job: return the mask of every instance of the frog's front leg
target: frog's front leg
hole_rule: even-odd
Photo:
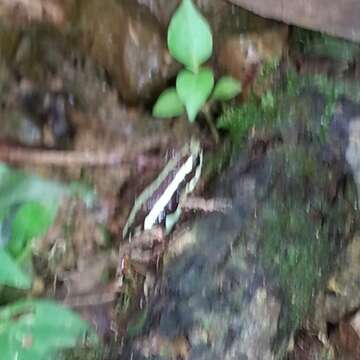
[[[119,249],[119,260],[128,257],[135,261],[143,263],[147,263],[151,262],[151,259],[156,257],[159,252],[159,248],[163,247],[165,237],[165,233],[163,227],[159,226],[155,226],[148,230],[144,230],[129,238],[127,242],[121,245]]]

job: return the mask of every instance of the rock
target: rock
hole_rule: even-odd
[[[167,27],[172,15],[180,2],[179,0],[137,0],[137,4],[138,3],[147,7],[150,11],[158,20],[162,25],[163,27]]]
[[[326,292],[319,295],[316,301],[315,313],[308,322],[308,326],[313,330],[326,332],[327,323],[336,324],[342,321],[344,317],[350,314],[360,306],[360,286],[359,281],[360,267],[359,263],[360,255],[360,234],[356,233],[354,237],[350,240],[342,261],[337,267],[334,262],[334,273],[328,283]],[[353,175],[359,194],[360,184],[360,154],[359,150],[360,128],[360,106],[347,101],[343,101],[335,114],[332,126],[332,133],[343,134],[332,137],[338,141],[334,141],[332,146],[338,152],[344,154],[350,171]]]
[[[16,84],[15,80],[8,68],[0,61],[0,116],[1,120],[0,135],[1,140],[12,141],[23,144],[37,146],[42,145],[42,127],[28,114],[23,111],[19,105],[19,97],[14,88],[14,83]]]
[[[230,75],[242,82],[243,86],[243,94],[255,80],[257,76],[261,71],[262,65],[271,63],[276,64],[280,59],[287,44],[287,26],[272,26],[272,28],[253,32],[228,33],[223,35],[222,41],[218,41],[218,47],[216,50],[216,59],[220,73]],[[258,93],[263,91],[259,89]]]
[[[224,213],[210,213],[196,218],[193,223],[185,226],[181,234],[185,242],[164,264],[162,283],[149,305],[149,317],[142,336],[145,340],[148,332],[171,341],[183,335],[191,344],[187,360],[223,359],[227,360],[248,359],[257,360],[283,358],[291,335],[298,329],[306,315],[313,307],[316,293],[323,289],[334,267],[334,263],[349,239],[353,238],[356,228],[356,188],[340,146],[348,142],[347,136],[339,125],[334,133],[326,132],[320,122],[328,106],[324,98],[314,88],[299,82],[299,92],[294,91],[294,79],[290,78],[286,92],[278,91],[274,99],[274,106],[268,113],[252,111],[251,139],[242,143],[244,147],[232,165],[218,181],[209,197],[231,199],[233,207]],[[245,118],[240,114],[244,106],[229,112],[241,125],[237,130],[240,137]],[[134,359],[146,359],[141,347],[133,351]],[[159,352],[151,358],[158,360],[172,358]],[[177,240],[176,232],[168,245],[169,250]],[[349,119],[343,119],[345,127]],[[339,147],[334,146],[337,138]]]
[[[323,330],[326,329],[326,323],[337,324],[346,316],[353,312],[354,309],[358,309],[360,305],[360,285],[358,279],[359,279],[360,269],[359,261],[360,257],[360,237],[357,233],[350,242],[345,254],[345,258],[341,265],[337,270],[328,283],[328,287],[326,293],[318,296],[315,316],[312,319],[311,327]]]
[[[359,141],[360,137],[360,116],[353,118],[349,125],[348,131],[349,133],[349,142],[348,146],[346,150],[346,158],[352,169],[354,174],[354,177],[358,187],[358,190],[360,190],[360,155],[359,157],[360,143]]]
[[[42,131],[40,127],[36,125],[36,123],[22,112],[13,111],[11,112],[1,112],[1,123],[0,136],[2,139],[6,139],[14,141],[23,144],[33,146],[38,146],[42,145]]]
[[[360,2],[356,0],[289,0],[285,1],[281,0],[229,0],[233,3],[249,10],[263,17],[276,19],[288,23],[311,29],[325,32],[329,34],[349,39],[355,41],[360,41],[360,24],[358,20],[360,16]]]
[[[151,14],[147,8],[131,1],[123,1],[116,3],[112,0],[102,1],[93,0],[81,3],[80,17],[78,21],[80,41],[87,53],[89,53],[95,61],[106,69],[118,90],[122,98],[131,103],[151,100],[165,87],[168,80],[177,73],[178,66],[169,56],[166,46],[166,37],[157,19]]]
[[[2,0],[0,3],[0,17],[3,22],[24,26],[24,24],[31,22],[48,22],[60,26],[64,21],[64,14],[62,4],[55,0],[34,0],[30,2],[22,0]]]
[[[166,29],[172,15],[180,0],[139,0],[135,2],[128,0],[117,2],[113,0],[106,0],[100,3],[96,0],[84,1],[67,0],[63,5],[66,12],[67,26],[56,26],[60,33],[72,36],[81,46],[89,57],[106,70],[109,80],[114,84],[122,98],[130,103],[147,102],[155,100],[157,96],[166,86],[169,80],[175,76],[181,65],[176,63],[168,53],[166,41]],[[75,50],[69,50],[68,37],[59,35],[53,28],[48,35],[42,33],[40,28],[16,37],[9,43],[9,31],[3,32],[4,41],[0,42],[1,50],[5,49],[8,58],[14,58],[18,70],[27,77],[42,81],[47,77],[43,62],[50,68],[55,68],[57,72],[64,73],[63,69],[57,66],[58,60],[62,61],[58,51],[55,47],[60,47],[60,54],[69,53],[70,62]],[[239,28],[258,28],[252,23],[265,23],[267,27],[267,22],[225,1],[197,0],[196,3],[211,25],[214,37],[215,48],[222,44],[224,34],[233,35],[239,33]],[[232,57],[232,52],[237,51],[230,43],[229,49],[221,50],[225,62]],[[88,92],[89,86],[82,86],[84,92]],[[239,64],[235,62],[235,66],[230,66],[230,72]]]
[[[138,3],[144,5],[150,9],[150,10],[156,17],[164,27],[167,27],[174,12],[180,3],[180,0],[137,0]],[[221,0],[194,0],[194,3],[208,20],[212,26],[213,26],[222,22],[224,11],[230,10],[231,5],[225,1]],[[219,28],[215,26],[216,30]]]

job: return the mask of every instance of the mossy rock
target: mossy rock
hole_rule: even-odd
[[[338,105],[349,106],[342,102],[340,92],[332,98],[333,90],[327,92],[303,79],[291,75],[264,99],[253,98],[247,105],[231,110],[223,116],[222,121],[230,132],[234,143],[232,164],[227,172],[221,176],[212,195],[216,197],[232,199],[233,207],[225,214],[214,213],[198,218],[185,234],[192,245],[185,247],[182,253],[168,262],[164,270],[164,282],[160,297],[154,300],[145,329],[152,330],[169,339],[186,336],[191,348],[189,359],[202,359],[281,358],[287,346],[289,338],[311,311],[315,294],[325,288],[328,277],[335,269],[348,240],[357,228],[356,187],[345,163],[343,146],[347,141],[331,121]],[[329,97],[335,107],[333,113],[327,113]],[[160,354],[152,359],[164,359]],[[135,360],[144,358],[139,353]],[[344,127],[349,119],[344,117]],[[355,107],[360,115],[360,108]]]

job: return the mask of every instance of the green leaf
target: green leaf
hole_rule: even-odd
[[[10,286],[21,289],[27,289],[31,288],[31,278],[27,274],[23,272],[19,266],[15,261],[4,249],[0,248],[0,284]]]
[[[0,312],[0,342],[2,354],[6,353],[8,359],[35,360],[39,360],[52,358],[51,354],[61,349],[72,347],[76,345],[80,337],[84,335],[89,328],[89,324],[81,319],[78,315],[62,306],[50,301],[37,300],[23,300],[5,307]]]
[[[197,74],[195,74],[187,70],[183,70],[178,74],[176,82],[176,88],[178,93],[181,100],[185,105],[187,112],[190,123],[194,121],[199,111],[205,103],[211,93],[214,83],[214,76],[212,70],[205,68],[201,68]]]
[[[13,355],[14,356],[11,351],[11,349],[9,345],[9,334],[7,333],[2,334],[0,329],[0,342],[1,356],[5,359],[12,359]]]
[[[175,59],[186,66],[187,68],[196,73],[198,70],[200,65],[210,58],[212,53],[213,45],[211,30],[207,21],[195,7],[191,0],[182,0],[182,2],[174,14],[170,22],[167,40],[170,53]]]
[[[43,204],[39,202],[32,201],[23,204],[18,210],[12,220],[11,226],[10,239],[6,248],[14,257],[19,257],[30,241],[34,239],[42,236],[47,232],[55,217],[57,208],[55,208],[50,204]]]
[[[51,204],[59,204],[60,201],[64,196],[69,194],[68,188],[62,184],[24,173],[24,172],[13,169],[3,164],[0,164],[0,218],[2,218],[4,214],[12,205],[22,203],[29,201],[39,201]]]
[[[161,118],[168,118],[180,116],[184,111],[184,107],[177,93],[175,88],[171,88],[164,91],[159,97],[153,108],[153,116]]]
[[[0,164],[0,278],[0,284],[21,288],[31,288],[31,280],[29,275],[23,272],[19,265],[31,253],[33,240],[43,236],[47,231],[51,225],[55,217],[60,204],[66,196],[73,196],[78,195],[90,204],[94,197],[90,195],[89,191],[79,184],[75,189],[53,181],[51,181],[16,170],[3,164]]]
[[[54,218],[60,204],[64,197],[70,194],[69,189],[65,186],[54,181],[50,181],[42,178],[27,174],[21,171],[15,170],[5,165],[0,164],[0,246],[6,246],[10,251],[13,256],[17,258],[23,256],[20,252],[30,248],[31,240],[44,234]]]
[[[217,100],[220,101],[227,101],[231,99],[237,95],[241,92],[241,83],[237,80],[229,76],[226,76],[219,79],[216,85],[211,99],[215,101]]]

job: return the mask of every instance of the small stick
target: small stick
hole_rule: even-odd
[[[211,199],[205,199],[198,197],[190,197],[185,198],[181,203],[181,207],[185,210],[198,210],[206,212],[219,212],[224,213],[232,207],[232,203],[230,199],[219,198]]]
[[[122,154],[118,152],[90,151],[69,151],[47,150],[38,150],[2,145],[0,148],[0,160],[2,161],[14,163],[30,163],[34,165],[74,166],[78,165],[89,166],[106,166],[117,165],[124,162],[122,158]]]
[[[14,163],[19,163],[35,165],[66,166],[87,166],[91,167],[102,166],[113,166],[123,164],[131,164],[134,160],[134,154],[139,154],[163,143],[162,139],[157,136],[151,138],[145,139],[138,145],[131,144],[122,146],[117,150],[106,151],[102,150],[94,151],[87,150],[83,151],[41,150],[5,144],[0,144],[0,161]],[[144,156],[142,160],[144,163]]]

